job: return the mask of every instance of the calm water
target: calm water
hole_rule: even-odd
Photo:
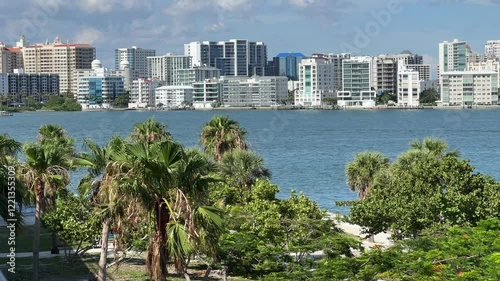
[[[80,149],[82,139],[89,137],[104,145],[111,135],[127,135],[135,123],[143,121],[149,117],[154,116],[156,120],[166,123],[173,136],[188,147],[198,146],[200,129],[212,116],[217,114],[228,115],[239,122],[248,132],[248,139],[255,151],[262,155],[273,174],[272,180],[281,187],[280,197],[287,197],[292,189],[303,192],[324,207],[332,211],[346,212],[345,209],[335,207],[334,201],[355,199],[357,195],[349,191],[345,183],[344,166],[353,158],[356,153],[365,150],[379,150],[393,159],[406,150],[411,140],[428,136],[440,137],[448,141],[451,147],[459,149],[463,157],[470,159],[479,172],[493,176],[500,180],[500,172],[498,168],[499,150],[497,142],[500,135],[500,111],[490,110],[388,110],[372,111],[190,111],[144,112],[127,111],[123,112],[87,112],[65,113],[50,112],[30,113],[19,113],[11,117],[0,118],[0,133],[6,133],[20,141],[33,141],[41,125],[51,123],[62,125],[72,137],[76,137]],[[73,181],[77,183],[83,172],[75,174]]]

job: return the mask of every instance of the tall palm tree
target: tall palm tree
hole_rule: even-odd
[[[238,122],[233,120],[226,116],[215,116],[203,126],[200,138],[200,142],[204,148],[205,152],[213,156],[216,161],[220,162],[224,153],[237,149],[243,150],[247,149],[247,145],[245,141],[245,130],[241,128]]]
[[[45,146],[38,144],[27,143],[23,146],[23,150],[26,157],[26,162],[22,164],[21,170],[24,180],[32,194],[34,194],[35,208],[34,240],[33,245],[33,280],[38,280],[38,265],[40,241],[40,225],[41,205],[45,201],[48,190],[57,190],[57,187],[69,185],[69,177],[68,170],[59,164],[69,162],[67,153],[63,153],[54,146]]]
[[[239,188],[241,197],[243,202],[247,203],[249,199],[250,189],[257,179],[269,179],[271,176],[271,172],[265,167],[263,158],[260,156],[250,151],[238,149],[224,155],[219,165],[220,173],[228,182],[231,182]]]
[[[68,136],[66,132],[61,126],[49,124],[50,125],[45,125],[40,128],[37,138],[37,143],[44,147],[50,147],[48,151],[58,150],[58,153],[66,156],[59,158],[63,161],[56,164],[67,170],[74,170],[75,166],[76,154],[75,139]],[[41,209],[42,212],[55,211],[57,206],[56,201],[59,193],[63,193],[67,192],[66,187],[69,183],[61,182],[61,186],[54,185],[48,186],[44,202],[42,202]],[[52,233],[52,245],[51,254],[59,254],[58,242],[56,233]]]
[[[12,172],[10,167],[17,169],[16,161],[17,152],[21,149],[21,144],[5,134],[0,135],[0,216],[6,221],[13,218],[12,215],[14,215],[18,226],[22,223],[22,219],[21,215],[18,211],[10,212],[8,203],[9,197],[13,194],[16,201],[21,203],[24,191],[22,186],[17,176],[14,176],[14,180],[11,180],[12,176]],[[12,187],[11,183],[15,183],[15,187]]]
[[[82,194],[91,195],[93,202],[97,205],[99,210],[98,215],[102,220],[101,251],[99,263],[98,280],[103,281],[107,280],[107,275],[106,268],[107,264],[108,240],[111,224],[113,219],[123,216],[124,212],[123,195],[119,188],[118,180],[112,172],[106,169],[111,160],[111,154],[118,151],[123,148],[124,140],[119,137],[115,137],[110,140],[106,146],[101,147],[91,139],[84,139],[84,145],[86,152],[82,153],[81,157],[92,164],[88,169],[89,174],[82,179],[78,188]]]
[[[153,143],[166,140],[171,139],[171,134],[166,130],[166,126],[164,124],[154,121],[154,118],[150,118],[144,122],[135,124],[133,130],[131,134],[131,139],[134,141],[141,141],[149,145]]]
[[[370,152],[368,151],[359,153],[355,156],[354,160],[348,163],[346,167],[346,171],[347,185],[350,187],[351,191],[358,191],[358,196],[362,201],[368,194],[376,176],[379,172],[389,167],[389,159],[379,152]]]
[[[131,195],[138,198],[149,215],[153,218],[154,226],[154,233],[148,248],[147,259],[147,268],[149,272],[155,280],[165,280],[167,272],[167,263],[169,255],[166,245],[166,228],[168,223],[171,219],[171,213],[164,198],[170,198],[175,182],[174,178],[175,170],[182,160],[183,156],[183,149],[181,145],[171,140],[167,140],[162,142],[156,142],[149,145],[143,142],[139,142],[130,144],[126,144],[123,152],[112,155],[112,162],[110,167],[120,172],[120,177],[122,184],[129,187]]]

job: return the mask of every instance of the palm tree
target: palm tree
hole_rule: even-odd
[[[75,160],[77,160],[76,156],[75,139],[68,137],[66,131],[58,125],[49,124],[43,126],[39,129],[39,133],[37,137],[37,143],[44,147],[50,147],[49,151],[52,150],[58,150],[58,153],[66,156],[59,158],[64,161],[56,164],[67,170],[73,170],[74,168]],[[45,197],[46,201],[42,202],[41,209],[42,212],[55,211],[56,207],[56,200],[59,193],[67,191],[66,186],[70,183],[60,182],[65,185],[58,186],[54,185],[48,186]],[[52,233],[52,245],[51,254],[59,254],[58,242],[56,233]]]
[[[88,139],[84,140],[84,146],[87,152],[82,153],[81,157],[92,164],[88,169],[89,174],[80,182],[79,189],[82,194],[91,195],[92,199],[98,206],[99,210],[98,215],[101,219],[102,223],[101,248],[98,276],[98,281],[105,281],[107,278],[106,268],[107,264],[108,240],[112,219],[122,217],[125,210],[122,198],[123,196],[119,189],[118,180],[111,171],[106,169],[111,160],[111,154],[120,150],[123,146],[125,142],[119,137],[115,137],[110,140],[106,146],[101,147],[92,140]]]
[[[262,157],[252,152],[238,149],[223,155],[219,168],[221,175],[228,181],[239,187],[241,194],[242,201],[247,203],[249,199],[248,195],[249,195],[250,187],[254,184],[256,179],[269,179],[271,176],[271,172],[264,165],[264,161]]]
[[[0,135],[0,216],[6,221],[9,219],[13,219],[13,215],[16,220],[16,225],[20,225],[22,222],[22,218],[20,213],[16,211],[12,212],[9,212],[9,206],[8,202],[9,198],[13,194],[16,201],[21,203],[24,191],[22,186],[17,177],[14,177],[14,180],[11,180],[12,174],[11,168],[16,169],[16,156],[21,147],[21,144],[5,134]],[[13,189],[11,183],[15,184]]]
[[[444,140],[432,138],[425,138],[421,141],[417,140],[415,140],[410,143],[410,147],[413,149],[421,151],[427,152],[437,157],[442,157],[446,155],[459,156],[459,152],[455,150],[451,151],[447,151],[448,147],[448,144]]]
[[[351,191],[358,191],[358,196],[362,201],[368,194],[376,176],[379,172],[389,167],[389,159],[379,152],[361,152],[356,155],[353,161],[349,162],[346,167],[346,172],[347,184],[350,188]]]
[[[239,123],[226,116],[215,116],[203,126],[200,138],[200,142],[204,148],[205,152],[213,156],[216,161],[220,162],[224,153],[237,149],[243,150],[247,149],[247,145],[245,141],[245,135],[246,133],[244,129],[240,127]]]
[[[160,123],[154,121],[154,118],[150,118],[144,122],[135,124],[132,132],[131,137],[133,141],[141,141],[149,145],[153,143],[153,142],[157,142],[166,140],[171,139],[171,134],[166,130],[166,126],[164,124]]]
[[[26,162],[22,164],[21,168],[24,181],[27,185],[31,193],[34,193],[35,209],[34,240],[33,245],[33,280],[38,280],[38,266],[40,239],[40,225],[41,205],[46,201],[47,190],[56,190],[61,186],[66,186],[69,182],[69,177],[68,170],[59,164],[69,162],[67,154],[53,146],[45,146],[38,144],[27,143],[23,146],[23,150],[26,157]]]

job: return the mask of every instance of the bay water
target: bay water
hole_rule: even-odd
[[[445,139],[452,149],[457,149],[465,159],[469,159],[478,172],[500,179],[499,161],[500,151],[498,142],[500,138],[500,111],[492,109],[472,110],[459,110],[436,109],[432,110],[373,110],[329,111],[223,110],[197,111],[112,111],[90,112],[33,112],[17,113],[10,117],[0,117],[0,133],[6,133],[20,142],[35,141],[38,129],[45,124],[58,124],[64,127],[69,135],[77,139],[77,148],[82,150],[82,139],[91,138],[100,144],[105,144],[112,135],[127,136],[132,129],[133,125],[150,117],[165,124],[174,137],[188,147],[199,147],[199,137],[202,126],[215,115],[226,115],[240,123],[247,130],[247,138],[253,150],[264,157],[266,165],[272,172],[272,182],[278,184],[281,190],[278,197],[286,199],[292,189],[305,194],[331,212],[347,213],[347,209],[334,206],[336,201],[353,200],[358,195],[350,191],[346,184],[345,166],[359,151],[376,150],[385,154],[393,160],[401,153],[407,150],[412,140],[427,137],[435,137]],[[85,171],[78,171],[73,174],[71,189],[74,190]]]

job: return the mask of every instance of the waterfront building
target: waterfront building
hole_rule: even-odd
[[[295,95],[295,105],[308,106],[321,106],[325,98],[331,98],[335,96],[334,75],[334,66],[328,60],[326,56],[319,54],[314,54],[313,57],[304,59],[301,61],[300,66],[299,80],[300,84],[299,90]]]
[[[272,61],[269,61],[266,69],[265,76],[285,76],[289,79],[294,81],[298,81],[299,73],[299,65],[301,60],[306,57],[301,53],[281,53],[274,57]]]
[[[124,76],[117,76],[111,71],[103,67],[99,60],[95,60],[92,64],[92,71],[87,72],[84,70],[79,73],[83,76],[78,77],[77,84],[77,101],[82,105],[82,109],[101,108],[111,108],[111,102],[118,97],[125,94]]]
[[[460,71],[464,71],[467,66],[467,60],[471,50],[466,41],[462,41],[455,39],[451,42],[445,41],[439,44],[439,54],[438,77],[441,72]]]
[[[156,50],[152,49],[146,49],[135,46],[128,48],[121,48],[115,49],[115,69],[120,69],[120,63],[126,60],[129,64],[132,75],[132,79],[136,80],[139,78],[148,78],[148,64],[147,57],[152,57],[156,56]]]
[[[419,107],[419,95],[421,91],[420,84],[419,72],[418,71],[406,68],[403,64],[398,67],[398,81],[397,100],[398,106],[410,107]]]
[[[47,42],[29,46],[23,48],[24,64],[24,71],[27,73],[44,73],[59,74],[60,88],[61,94],[77,96],[75,90],[77,87],[77,69],[90,69],[92,63],[95,59],[95,48],[88,44],[66,43],[62,43],[58,36],[51,44]]]
[[[59,74],[46,74],[42,73],[40,74],[26,73],[22,70],[15,70],[14,73],[6,73],[0,74],[0,94],[11,94],[14,103],[23,103],[26,99],[31,98],[35,101],[47,101],[50,95],[59,95]]]
[[[467,70],[470,71],[492,71],[497,73],[498,75],[499,89],[500,87],[500,58],[496,58],[498,59],[492,59],[481,62],[470,62],[469,61]]]
[[[454,71],[452,72],[445,72],[441,74],[441,105],[450,106],[461,106],[484,105],[498,105],[498,73],[494,71]]]
[[[243,39],[232,39],[227,41],[211,42],[212,41],[191,42],[184,45],[184,55],[192,57],[191,67],[198,66],[210,66],[215,67],[221,70],[221,75],[226,76],[243,76],[264,75],[267,62],[267,46],[262,42],[255,42]]]
[[[264,76],[244,77],[222,76],[220,80],[220,92],[222,105],[225,107],[269,107],[279,104],[281,100],[288,98],[288,78],[283,76]]]
[[[196,82],[203,81],[207,79],[216,79],[220,78],[221,74],[219,69],[212,67],[203,66],[201,67],[196,67],[185,69],[179,69],[174,72],[173,83],[175,85],[192,85]]]
[[[206,79],[204,80],[193,83],[193,107],[198,109],[204,109],[211,108],[217,105],[221,102],[220,95],[220,83],[219,79]]]
[[[419,74],[419,79],[422,81],[426,81],[431,80],[431,65],[429,64],[406,64],[405,67],[410,70],[417,71]]]
[[[343,61],[343,80],[342,91],[337,91],[338,101],[338,105],[344,107],[356,106],[363,107],[370,107],[375,106],[375,102],[377,93],[374,89],[373,84],[373,58],[366,56],[362,56],[360,57],[353,57]]]
[[[489,42],[488,40],[485,46],[485,51],[486,55],[490,58],[500,58],[500,40],[490,40]]]
[[[167,86],[162,86],[155,89],[155,106],[157,107],[174,108],[178,108],[184,106],[191,105],[193,100],[193,86],[166,85]]]
[[[177,55],[172,53],[168,53],[162,56],[147,57],[148,65],[148,77],[151,79],[156,79],[164,81],[169,85],[174,85],[174,75],[178,69],[187,69],[191,67],[191,63],[192,57],[183,55]]]
[[[146,108],[155,106],[155,92],[156,88],[160,87],[165,85],[165,82],[160,80],[154,79],[146,79],[140,78],[135,80],[131,83],[129,97],[129,103],[128,108]]]
[[[337,91],[342,89],[342,78],[343,80],[342,71],[342,64],[343,60],[351,58],[351,54],[347,53],[333,54],[335,53],[330,53],[326,56],[328,60],[333,66],[334,77],[333,84],[333,88]]]
[[[111,69],[103,68],[102,63],[98,60],[93,60],[91,69],[76,69],[76,78],[78,79],[82,77],[94,76],[96,72],[96,69],[102,69],[103,73],[107,76],[122,77],[123,79],[124,87],[125,91],[131,90],[129,89],[133,80],[131,72],[128,61],[124,61],[120,62],[119,69]],[[75,93],[77,90],[75,87]]]

